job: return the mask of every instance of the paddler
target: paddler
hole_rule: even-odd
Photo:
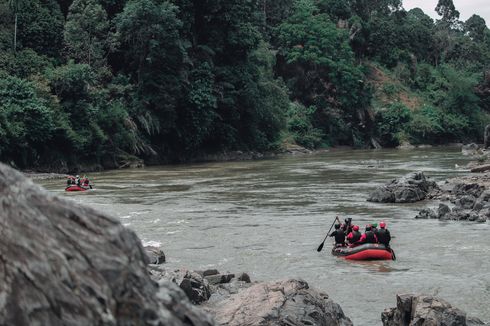
[[[355,225],[352,227],[352,231],[348,234],[347,239],[347,240],[350,245],[354,245],[357,241],[359,241],[362,235],[360,231],[359,233],[359,226]]]
[[[379,224],[380,229],[377,229],[376,234],[379,243],[385,245],[387,249],[388,247],[389,249],[389,245],[391,238],[391,237],[390,233],[388,229],[386,229],[386,223],[382,221]]]
[[[340,224],[335,224],[335,231],[333,231],[330,235],[330,237],[335,237],[335,247],[341,247],[345,246],[345,234],[343,230],[342,229]]]
[[[372,243],[376,243],[378,242],[377,238],[375,234],[372,230],[372,227],[369,223],[367,226],[366,224],[365,232],[361,237],[357,244]]]

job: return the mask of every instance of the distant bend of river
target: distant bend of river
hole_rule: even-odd
[[[385,308],[396,306],[395,294],[400,293],[421,293],[439,296],[472,315],[490,322],[490,225],[465,222],[443,222],[436,220],[414,220],[418,209],[436,206],[428,202],[412,204],[378,204],[366,202],[367,194],[377,186],[412,171],[422,171],[437,181],[467,173],[454,167],[466,165],[467,161],[456,148],[433,148],[413,150],[336,151],[313,155],[267,160],[152,167],[142,169],[110,171],[90,175],[97,190],[89,193],[64,193],[64,184],[59,180],[41,180],[42,185],[51,191],[119,217],[122,223],[135,231],[144,242],[161,244],[168,259],[168,268],[211,269],[234,272],[248,271],[253,280],[271,280],[289,278],[304,278],[310,285],[325,292],[339,304],[356,325],[381,325],[380,314]],[[392,246],[396,252],[397,261],[370,262],[350,262],[330,256],[329,241],[321,254],[316,251],[336,215],[342,218],[352,217],[355,224],[362,225],[385,220],[393,236]]]

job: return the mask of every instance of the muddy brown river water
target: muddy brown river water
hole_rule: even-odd
[[[40,183],[51,191],[117,216],[128,227],[134,230],[145,243],[161,244],[167,256],[169,268],[185,267],[191,269],[217,268],[221,271],[248,272],[254,280],[271,280],[285,278],[303,278],[313,287],[323,290],[339,304],[356,325],[381,325],[380,315],[384,308],[395,306],[396,293],[421,293],[440,296],[470,314],[490,323],[490,223],[478,224],[467,222],[442,222],[435,220],[415,220],[414,216],[422,207],[435,207],[436,203],[424,202],[413,204],[378,204],[366,202],[367,194],[377,186],[406,173],[420,170],[437,181],[468,173],[457,167],[468,163],[457,148],[433,148],[415,150],[339,151],[270,160],[153,167],[142,169],[110,171],[90,175],[97,189],[89,193],[63,193],[64,186],[61,180],[45,180]],[[398,259],[394,261],[372,262],[350,262],[331,256],[328,244],[320,254],[316,250],[336,215],[353,218],[354,223],[361,225],[384,220],[395,237],[392,244]]]

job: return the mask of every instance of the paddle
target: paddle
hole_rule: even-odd
[[[318,248],[317,249],[318,252],[321,252],[324,246],[324,244],[329,235],[331,230],[337,220],[340,224],[339,218],[338,220],[338,216],[337,216],[334,221],[329,230],[325,238]]]
[[[396,256],[394,250],[390,248],[390,250],[392,254],[392,260],[395,261],[396,260]]]

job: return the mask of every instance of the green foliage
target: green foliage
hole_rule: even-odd
[[[370,93],[364,82],[364,74],[362,68],[356,65],[353,53],[348,42],[348,34],[338,29],[329,19],[327,15],[321,13],[312,0],[300,0],[295,3],[295,13],[278,28],[278,37],[280,48],[280,53],[284,58],[284,64],[279,70],[292,92],[292,99],[300,102],[307,106],[317,106],[315,126],[323,131],[332,143],[342,143],[353,144],[352,129],[356,129],[363,124],[362,117],[370,99]]]
[[[288,131],[292,136],[294,141],[301,146],[312,149],[318,148],[323,142],[324,134],[320,129],[313,127],[313,123],[315,112],[317,108],[313,106],[307,108],[298,103],[291,103],[287,112],[287,125]]]
[[[401,103],[395,103],[390,106],[377,112],[376,115],[376,132],[383,146],[396,146],[400,144],[401,136],[412,119],[412,115],[409,109]]]
[[[38,74],[43,74],[47,69],[52,68],[52,61],[45,56],[39,55],[31,49],[26,49],[15,52],[0,52],[0,70],[5,72],[10,75],[22,78],[27,78],[30,76]]]
[[[19,5],[18,28],[18,45],[22,48],[29,48],[40,54],[52,57],[59,57],[62,47],[64,18],[60,10],[58,3],[54,0],[31,0],[23,2]]]
[[[465,22],[464,26],[464,30],[472,40],[479,42],[482,42],[485,38],[485,33],[487,29],[486,23],[484,19],[478,15],[474,14]]]
[[[37,155],[41,153],[43,149],[52,137],[55,126],[54,122],[55,120],[54,112],[47,106],[45,101],[37,96],[34,86],[30,83],[24,80],[15,77],[5,76],[0,77],[0,134],[2,138],[0,145],[0,155],[12,157],[25,166],[31,159],[37,159]]]
[[[105,55],[109,47],[108,35],[109,29],[109,22],[105,11],[97,0],[75,0],[70,7],[65,27],[64,37],[67,48],[68,57],[75,59],[79,63],[84,63],[101,69],[105,64]]]
[[[81,160],[91,163],[115,162],[135,155],[153,162],[184,160],[204,152],[231,150],[269,150],[286,139],[310,148],[328,145],[369,146],[371,137],[377,137],[384,146],[394,146],[404,139],[414,143],[441,143],[479,140],[490,113],[490,31],[482,18],[476,15],[462,23],[452,0],[439,0],[436,10],[442,18],[435,22],[420,9],[403,10],[401,0],[248,0],[29,0],[0,1],[0,159],[22,166],[39,166],[64,161],[70,166]],[[371,72],[373,66],[380,68],[377,74]]]
[[[454,5],[453,0],[439,0],[435,10],[442,18],[442,21],[449,24],[454,24],[459,18],[460,14],[458,10],[457,11]]]

